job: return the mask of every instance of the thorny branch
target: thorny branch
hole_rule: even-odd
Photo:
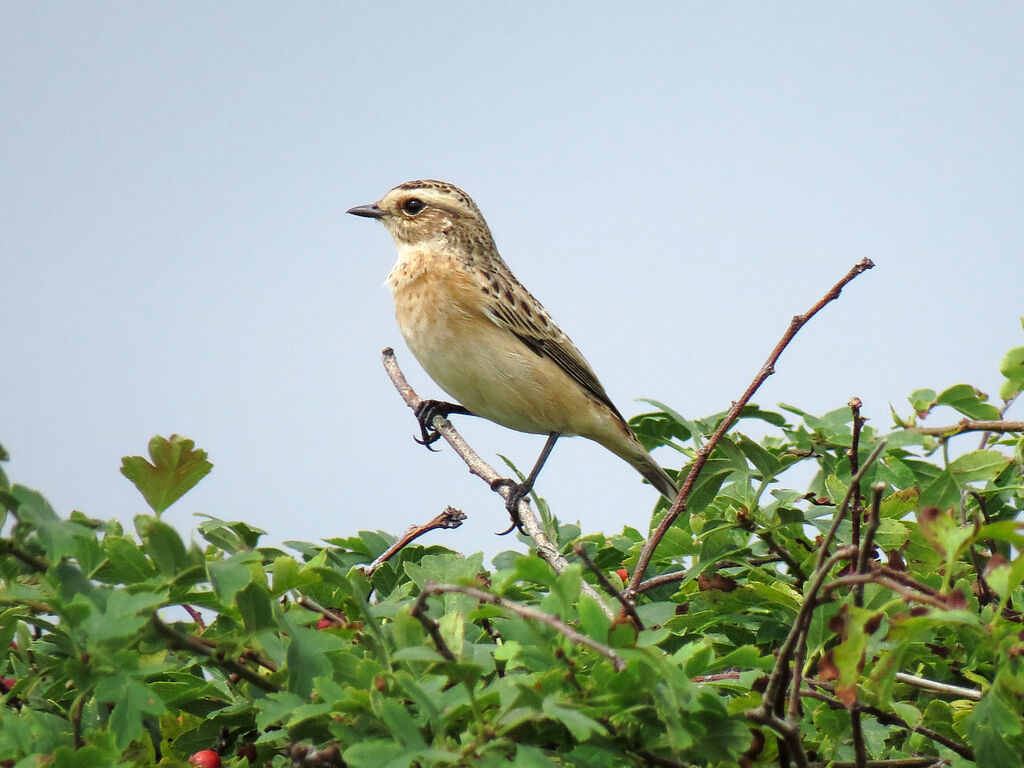
[[[436,416],[433,425],[466,464],[470,472],[483,480],[507,501],[511,491],[507,484],[494,484],[503,477],[495,469],[481,459],[446,418]],[[568,569],[569,563],[543,529],[526,500],[520,502],[518,512],[524,530],[533,541],[539,556],[547,562],[557,574]],[[415,410],[422,400],[408,383],[398,364],[392,348],[385,348],[382,353],[383,364],[393,384],[408,406]],[[611,617],[612,613],[606,602],[589,583],[583,582],[581,587],[583,591],[596,600],[607,616]]]
[[[687,501],[704,466],[717,445],[738,418],[742,410],[765,380],[774,373],[775,365],[782,353],[802,327],[815,315],[829,303],[837,299],[845,286],[859,275],[875,265],[866,257],[858,263],[804,314],[793,317],[786,331],[741,397],[735,401],[712,436],[697,452],[677,497],[662,519],[654,533],[644,544],[628,586],[627,595],[631,596],[636,594],[655,550],[678,517],[686,510]]]

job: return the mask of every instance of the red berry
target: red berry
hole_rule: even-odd
[[[212,750],[202,750],[193,754],[190,758],[188,762],[192,765],[198,768],[221,768],[221,759],[218,753]]]
[[[4,694],[8,692],[16,685],[18,681],[13,678],[5,677],[0,679],[0,693]]]
[[[317,624],[317,629],[322,630],[332,626],[334,626],[334,622],[325,616],[320,618]]]
[[[629,575],[627,569],[621,568],[616,571],[617,574],[623,582],[627,582],[629,579]]]

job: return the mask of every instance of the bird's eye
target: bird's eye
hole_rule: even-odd
[[[402,210],[407,214],[411,216],[416,216],[426,208],[426,204],[417,198],[408,198],[402,205]]]

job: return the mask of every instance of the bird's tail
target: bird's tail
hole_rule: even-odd
[[[670,502],[674,502],[678,494],[678,487],[668,474],[645,450],[642,460],[628,462]]]
[[[632,466],[655,488],[670,502],[674,502],[678,494],[678,488],[676,483],[668,474],[638,442],[631,432],[628,441],[622,441],[614,446],[606,446]]]

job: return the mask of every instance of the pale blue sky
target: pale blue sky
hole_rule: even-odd
[[[431,538],[466,551],[514,545],[491,535],[506,522],[501,505],[446,447],[436,456],[413,444],[414,422],[381,370],[379,350],[390,344],[421,395],[439,394],[403,347],[383,282],[396,254],[383,228],[343,213],[410,179],[435,176],[463,186],[484,210],[505,259],[580,346],[623,413],[645,410],[634,398],[652,396],[695,418],[724,408],[741,393],[789,321],[864,255],[877,263],[800,335],[756,400],[767,407],[783,400],[820,413],[859,395],[875,425],[887,427],[889,402],[905,413],[910,390],[968,381],[996,393],[1001,354],[1022,340],[1024,211],[1024,6],[1011,3],[812,3],[540,4],[7,2],[0,4],[0,268],[4,381],[0,403],[0,440],[12,454],[11,479],[41,489],[59,510],[130,520],[145,504],[118,471],[121,455],[143,453],[152,434],[187,434],[208,451],[216,469],[166,517],[183,531],[196,526],[195,512],[248,521],[268,529],[270,541],[350,535],[361,527],[399,532],[452,503],[470,516],[461,530]],[[538,485],[558,513],[592,531],[644,525],[656,496],[628,466],[589,441],[560,441]],[[528,468],[544,441],[464,418],[458,425],[486,459],[503,452]]]

